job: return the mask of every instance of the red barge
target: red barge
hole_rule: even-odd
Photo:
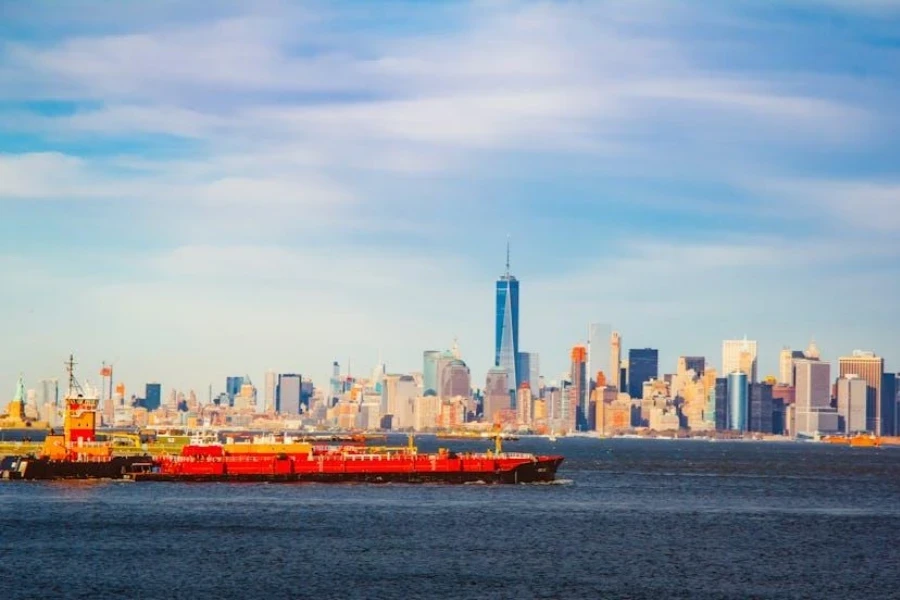
[[[553,481],[564,457],[502,452],[498,436],[495,450],[482,453],[459,453],[442,449],[435,453],[419,454],[410,437],[409,446],[392,448],[350,447],[344,446],[325,448],[297,448],[303,444],[287,444],[280,452],[277,444],[264,444],[257,448],[250,445],[243,451],[240,444],[184,446],[180,456],[159,458],[150,464],[136,465],[130,477],[137,481],[231,481],[300,482],[429,483],[528,483]]]

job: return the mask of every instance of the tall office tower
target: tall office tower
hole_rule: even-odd
[[[628,393],[634,399],[638,399],[642,398],[644,383],[650,380],[658,377],[658,349],[644,348],[646,349],[630,349],[628,356]]]
[[[897,435],[898,431],[897,426],[897,375],[893,373],[885,373],[882,377],[882,383],[880,393],[880,402],[882,409],[882,435],[888,435],[892,436]]]
[[[277,390],[275,404],[275,409],[279,414],[292,415],[300,414],[301,410],[301,394],[302,378],[300,374],[279,374],[277,377]]]
[[[773,386],[767,383],[752,383],[749,387],[748,422],[748,431],[769,434],[773,433]]]
[[[728,429],[738,431],[747,431],[748,423],[748,378],[746,374],[740,371],[735,371],[728,374],[727,379],[727,394],[728,398],[727,411],[727,415]]]
[[[508,384],[513,395],[518,388],[520,379],[516,371],[516,362],[519,350],[519,281],[510,274],[510,260],[509,243],[507,243],[506,273],[497,280],[496,285],[495,351],[494,356],[494,365],[506,369],[508,376]]]
[[[837,379],[837,409],[842,425],[842,431],[849,434],[867,431],[866,430],[867,382],[853,374]]]
[[[528,383],[530,389],[531,387],[530,377],[531,369],[530,365],[531,355],[527,352],[518,352],[516,360],[516,371],[520,380],[519,389],[516,394],[516,398],[518,398],[522,384]]]
[[[522,424],[531,426],[533,419],[533,400],[530,387],[523,382],[523,384],[517,392],[517,421]]]
[[[715,410],[715,430],[721,430],[728,429],[728,378],[716,378],[714,391],[715,403],[714,412]]]
[[[470,371],[465,362],[454,358],[442,364],[442,368],[439,374],[439,391],[438,396],[444,399],[448,399],[459,396],[467,398],[471,396],[471,380]]]
[[[423,395],[438,395],[438,363],[441,357],[442,352],[435,350],[428,350],[423,352]]]
[[[540,397],[541,391],[541,383],[540,368],[539,353],[532,352],[528,353],[527,352],[529,369],[528,374],[528,379],[532,392],[532,397],[536,399]]]
[[[609,372],[607,375],[607,379],[610,385],[616,388],[616,390],[621,391],[623,383],[621,377],[621,346],[622,340],[620,334],[614,330],[610,337],[610,355]]]
[[[629,363],[628,359],[625,359],[620,362],[620,367],[619,371],[620,375],[619,382],[619,392],[625,393],[629,391],[628,383],[628,379]]]
[[[511,401],[509,392],[508,373],[503,369],[499,367],[493,367],[487,371],[485,386],[483,396],[483,418],[485,422],[497,422],[501,411],[509,410],[511,407]]]
[[[278,377],[274,370],[268,370],[265,374],[264,407],[264,411],[267,413],[273,413],[276,409],[275,403],[277,384],[278,386]]]
[[[41,408],[43,418],[53,427],[59,426],[61,422],[62,412],[59,403],[59,391],[58,380],[54,379],[46,379],[39,382],[38,393],[38,403]],[[112,419],[107,422],[112,422]]]
[[[752,340],[742,339],[744,340],[727,340],[723,341],[723,373],[731,374],[736,371],[744,372],[752,383],[757,381],[757,342]]]
[[[144,406],[149,412],[160,408],[161,404],[162,391],[161,390],[161,384],[157,383],[147,383],[145,387],[145,401]]]
[[[794,364],[795,394],[795,425],[793,431],[797,434],[805,436],[812,436],[818,433],[836,431],[838,426],[838,414],[831,407],[831,391],[830,364],[816,360],[804,359],[795,359]]]
[[[340,371],[340,366],[338,361],[333,361],[332,370],[332,374],[329,381],[330,389],[330,399],[334,399],[339,398],[342,393],[342,385]]]
[[[852,355],[839,358],[839,376],[843,377],[851,374],[856,375],[867,382],[867,419],[866,430],[878,435],[882,434],[882,419],[883,411],[881,390],[882,386],[882,378],[884,371],[884,360],[873,352],[867,351],[855,350]]]
[[[240,389],[243,384],[243,376],[230,376],[226,378],[226,393],[229,402],[229,406],[233,406],[235,397],[240,393]]]
[[[571,351],[571,367],[569,377],[570,377],[576,409],[576,429],[580,431],[588,431],[588,404],[589,384],[587,378],[587,348],[582,345],[575,345]]]
[[[793,361],[792,350],[788,347],[783,347],[779,355],[779,378],[778,382],[783,385],[788,385],[793,386]]]
[[[609,351],[611,350],[609,342],[611,340],[612,330],[610,324],[598,323],[590,323],[588,330],[587,363],[586,369],[589,377],[593,377],[597,372],[603,371],[605,375],[611,363]],[[589,384],[588,395],[590,392],[590,386]]]
[[[381,410],[382,415],[391,415],[391,427],[393,430],[415,427],[414,414],[415,400],[420,394],[414,378],[408,375],[392,374],[386,374],[382,393]]]
[[[678,358],[677,375],[682,375],[686,373],[690,370],[693,370],[696,376],[699,377],[703,375],[705,371],[705,357],[699,356],[682,356]]]

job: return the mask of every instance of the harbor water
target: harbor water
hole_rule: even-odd
[[[4,598],[526,598],[900,598],[900,543],[900,448],[854,448],[821,444],[642,440],[546,439],[531,438],[508,444],[506,450],[566,455],[557,483],[546,485],[501,485],[141,484],[125,482],[0,482],[0,578]],[[418,441],[423,452],[445,444],[461,450],[484,450],[488,442],[436,440],[425,436]]]

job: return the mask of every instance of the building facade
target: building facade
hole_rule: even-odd
[[[741,371],[735,371],[728,374],[727,379],[727,394],[728,398],[727,409],[727,428],[734,431],[748,431],[748,394],[749,390],[747,374]]]
[[[837,397],[837,408],[840,419],[841,430],[848,435],[867,431],[866,411],[867,405],[867,382],[853,374],[838,378],[836,387]]]
[[[727,340],[723,341],[723,374],[730,374],[736,371],[744,372],[752,383],[757,381],[757,341],[744,339],[742,340]]]
[[[876,434],[882,434],[882,419],[884,411],[883,400],[881,392],[884,369],[884,360],[873,352],[867,351],[855,350],[852,355],[839,358],[839,376],[844,377],[848,375],[855,375],[867,382],[867,421],[866,430]]]
[[[644,349],[633,349],[629,350],[628,359],[628,392],[634,400],[642,397],[643,386],[645,382],[658,377],[658,349],[646,348]]]
[[[301,394],[302,378],[300,374],[278,374],[277,379],[275,405],[275,409],[279,414],[292,415],[300,414],[301,410]]]

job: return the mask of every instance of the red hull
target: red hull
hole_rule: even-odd
[[[159,461],[152,472],[133,474],[136,481],[287,481],[348,482],[435,482],[460,483],[482,481],[492,483],[523,483],[552,481],[563,458],[559,456],[534,456],[525,454],[429,455],[399,454],[394,455],[328,454],[272,457],[247,455],[227,456],[187,456]]]

